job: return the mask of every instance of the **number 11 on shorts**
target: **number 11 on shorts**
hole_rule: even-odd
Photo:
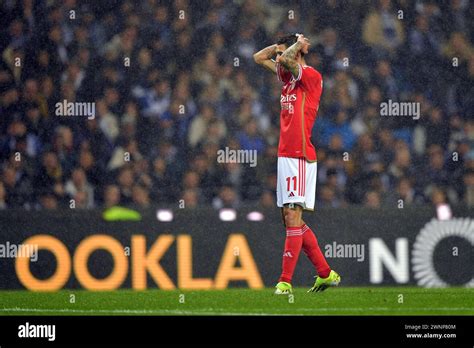
[[[297,176],[292,176],[294,177],[286,177],[287,185],[287,189],[288,193],[291,189],[290,186],[292,180],[293,182],[293,191],[296,191],[297,189]]]

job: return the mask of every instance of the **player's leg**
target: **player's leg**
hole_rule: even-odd
[[[329,286],[335,286],[339,284],[340,280],[340,276],[330,268],[319,246],[317,238],[309,226],[302,220],[301,221],[302,225],[303,239],[302,249],[314,266],[318,275],[314,285],[309,291],[323,291]],[[310,210],[314,210],[316,186],[317,172],[317,162],[311,163],[305,161],[305,171],[304,169],[306,183],[303,187],[307,188],[304,193],[305,197],[305,207]]]
[[[276,294],[280,294],[291,293],[292,289],[291,283],[294,272],[301,250],[303,242],[303,233],[301,228],[302,220],[302,214],[303,210],[301,206],[296,204],[290,203],[292,204],[285,204],[283,211],[284,222],[286,227],[286,236],[282,262],[282,272],[276,287]]]
[[[312,230],[307,226],[302,219],[303,243],[302,249],[314,266],[319,277],[327,278],[331,270],[322,252],[321,251],[316,237]],[[305,204],[306,208],[311,210],[314,209],[317,177],[317,162],[310,163],[305,161],[305,179],[306,183],[305,185],[307,189],[304,193],[305,197]]]
[[[312,288],[307,292],[316,292],[323,291],[329,287],[339,285],[341,279],[338,273],[331,269],[326,260],[318,244],[317,238],[311,229],[303,221],[303,225],[302,229],[303,233],[303,250],[314,266],[318,275]]]
[[[302,248],[304,252],[314,266],[318,276],[325,278],[329,276],[331,269],[326,260],[319,246],[318,241],[316,236],[311,229],[304,221],[302,221],[303,243]]]
[[[302,209],[301,204],[303,204],[302,189],[303,178],[302,173],[302,163],[301,159],[280,157],[278,159],[277,184],[277,205],[281,208],[283,222],[286,230],[285,248],[283,253],[282,272],[279,282],[276,287],[275,294],[287,294],[291,292],[291,282],[294,271],[302,246],[302,232],[301,228],[302,222]]]

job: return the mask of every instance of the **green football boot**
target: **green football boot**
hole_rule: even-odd
[[[309,289],[308,292],[321,292],[332,286],[338,286],[341,280],[341,278],[337,272],[336,274],[336,272],[332,270],[327,278],[322,278],[318,276],[317,275],[316,280],[312,288]]]
[[[276,288],[275,293],[277,295],[282,295],[291,294],[292,292],[292,286],[290,283],[284,282],[280,282],[274,287]]]

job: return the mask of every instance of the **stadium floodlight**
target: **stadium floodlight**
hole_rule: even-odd
[[[437,216],[439,220],[450,220],[452,217],[452,212],[450,206],[447,204],[441,204],[436,207],[437,212]]]
[[[247,214],[247,219],[250,221],[263,221],[264,219],[264,215],[260,212],[256,211],[252,211]]]
[[[173,212],[169,209],[158,209],[156,214],[158,221],[165,222],[169,222],[173,221],[174,216]]]
[[[236,219],[237,215],[236,211],[234,209],[224,208],[226,209],[221,209],[219,212],[219,217],[221,221],[233,221]]]

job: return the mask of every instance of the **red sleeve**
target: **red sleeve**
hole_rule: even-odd
[[[283,68],[280,63],[276,63],[276,66],[277,76],[280,81],[285,83],[289,81],[291,79],[292,75],[291,73]]]

